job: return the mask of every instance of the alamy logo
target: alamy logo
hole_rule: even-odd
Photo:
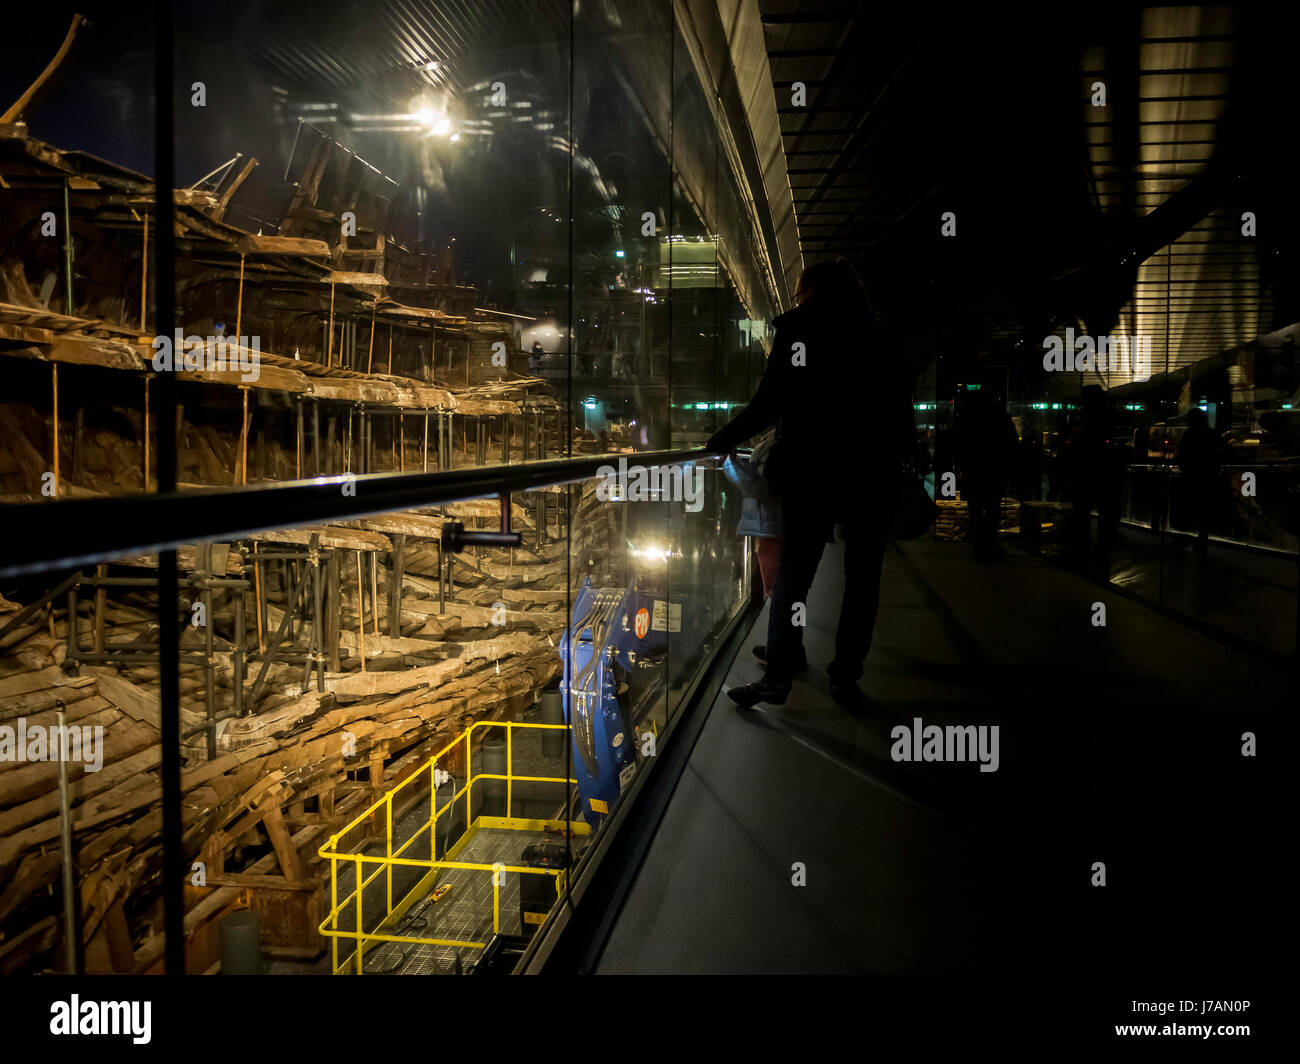
[[[103,766],[103,726],[85,727],[58,725],[47,727],[36,725],[29,728],[24,717],[18,717],[15,725],[0,725],[0,762],[76,761],[85,763],[85,772],[98,772]]]
[[[891,738],[895,740],[890,757],[896,762],[953,762],[980,761],[980,772],[996,772],[999,766],[999,725],[973,725],[923,725],[921,718],[914,718],[912,725],[898,725],[891,729]]]
[[[151,1039],[151,1002],[105,1001],[81,1001],[78,994],[72,994],[69,1001],[56,1001],[51,1004],[50,1033],[56,1035],[130,1035],[134,1044],[148,1044]]]
[[[157,334],[151,342],[155,352],[152,358],[152,366],[157,372],[238,371],[245,383],[256,381],[260,376],[260,336],[244,337],[213,336],[203,337],[195,335],[185,337],[178,327],[172,337]]]
[[[600,479],[596,487],[597,498],[602,502],[615,501],[666,501],[685,502],[686,511],[694,513],[703,509],[703,469],[697,466],[630,466],[624,456],[618,460],[618,467],[605,465],[598,468],[597,475]]]
[[[1073,328],[1066,328],[1064,339],[1055,335],[1049,336],[1043,341],[1044,350],[1043,369],[1049,372],[1085,372],[1089,371],[1126,373],[1136,380],[1147,380],[1151,375],[1152,361],[1150,336],[1101,335],[1095,338],[1088,334],[1076,335]]]

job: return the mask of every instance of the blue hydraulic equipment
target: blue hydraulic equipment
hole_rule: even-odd
[[[561,637],[559,650],[565,666],[561,686],[565,718],[570,723],[574,753],[573,770],[582,802],[584,818],[594,827],[612,810],[624,786],[633,778],[637,761],[636,733],[619,699],[619,681],[615,665],[628,672],[658,663],[667,651],[669,632],[680,630],[680,606],[638,588],[635,582],[628,588],[595,588],[588,577],[575,602],[570,627]]]

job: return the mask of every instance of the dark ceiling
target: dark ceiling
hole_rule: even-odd
[[[881,5],[830,0],[760,0],[804,259],[848,256],[868,281],[881,313],[899,325],[905,342],[963,357],[1025,358],[1053,328],[1082,321],[1092,333],[1123,331],[1152,338],[1156,364],[1184,365],[1298,318],[1291,250],[1297,218],[1280,176],[1293,168],[1295,149],[1276,125],[1280,113],[1293,113],[1297,93],[1284,76],[1281,27],[1247,19],[1230,7],[1054,5],[998,13],[989,8],[952,13],[926,5]],[[1268,232],[1246,239],[1239,230],[1246,209],[1269,214]],[[792,105],[792,86],[801,81],[807,88],[807,106]],[[956,236],[941,235],[941,215],[955,213]],[[1105,106],[1093,106],[1097,82],[1106,86]]]
[[[1051,330],[1080,322],[1092,332],[1122,331],[1151,337],[1159,364],[1183,365],[1300,319],[1295,250],[1300,232],[1291,184],[1298,167],[1291,26],[1281,7],[1056,3],[1027,9],[867,3],[863,0],[758,0],[804,259],[844,255],[856,262],[881,312],[920,360],[939,350],[960,359],[1027,359]],[[521,49],[551,48],[537,96],[565,105],[574,6],[567,0],[374,0],[359,19],[356,4],[256,2],[219,6],[187,1],[177,6],[177,34],[189,32],[210,62],[253,63],[284,89],[286,114],[301,100],[332,100],[379,113],[423,87],[462,93]],[[34,130],[66,113],[69,121],[98,106],[89,136],[102,125],[122,144],[135,144],[124,131],[147,127],[148,104],[115,73],[98,79],[91,101],[72,81],[50,94]],[[634,4],[586,0],[576,8],[579,27],[634,34]],[[109,8],[94,4],[96,53],[137,72],[142,63],[124,61]],[[57,39],[67,15],[54,4],[36,40]],[[232,123],[210,147],[220,162],[246,123]],[[943,213],[955,214],[956,236],[941,235]],[[795,81],[808,89],[805,107],[790,101]],[[1256,217],[1256,236],[1240,232],[1245,211]],[[89,71],[91,36],[75,57]],[[1105,106],[1092,105],[1097,82],[1106,86]],[[12,76],[17,85],[35,75],[24,67]],[[123,162],[145,169],[134,148]],[[284,120],[280,137],[291,139],[294,124]]]

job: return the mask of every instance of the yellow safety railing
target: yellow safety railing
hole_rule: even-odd
[[[486,827],[538,833],[547,829],[568,829],[573,835],[589,835],[590,827],[585,822],[543,820],[511,817],[515,782],[536,782],[574,785],[572,778],[516,775],[513,770],[513,735],[519,728],[569,731],[569,725],[478,721],[336,833],[318,851],[330,864],[330,909],[318,930],[331,941],[332,972],[340,974],[347,969],[363,975],[366,946],[381,943],[421,944],[458,948],[483,949],[486,942],[396,934],[395,930],[413,906],[430,895],[444,871],[455,869],[487,873],[492,877],[494,934],[500,931],[500,895],[503,873],[554,876],[557,898],[564,889],[564,871],[541,868],[465,861],[456,859],[476,834]],[[404,843],[394,846],[394,803],[413,788],[427,788],[430,815]],[[506,730],[506,774],[479,772],[473,770],[473,738],[477,729]],[[485,780],[505,780],[507,817],[472,815],[473,784]],[[439,765],[455,756],[464,744],[465,783],[439,808],[437,801]],[[455,805],[464,797],[466,829],[437,860],[437,827],[440,816],[454,817]],[[382,876],[385,880],[385,915],[372,929],[366,930],[364,890]],[[358,850],[378,841],[369,825],[378,814],[383,815],[384,856],[342,849],[343,842],[359,829]],[[394,868],[424,869],[418,881],[394,903]],[[425,859],[402,856],[427,831],[430,857]],[[353,868],[352,892],[339,899],[339,868]],[[340,961],[340,940],[353,940],[355,950]],[[350,921],[343,918],[349,905],[355,910]],[[568,787],[563,792],[567,809]]]

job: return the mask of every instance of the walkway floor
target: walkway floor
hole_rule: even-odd
[[[1297,566],[1295,556],[1274,552],[1244,550],[1212,540],[1206,557],[1195,555],[1192,536],[1167,536],[1162,552],[1159,536],[1137,526],[1123,527],[1110,572],[1110,581],[1153,605],[1161,602],[1165,608],[1249,643],[1284,656],[1292,654],[1297,645]]]
[[[995,564],[975,564],[967,544],[918,542],[887,554],[876,640],[862,684],[874,707],[860,723],[830,700],[825,673],[841,596],[842,546],[828,547],[809,604],[809,670],[784,706],[742,711],[720,693],[601,958],[602,972],[1094,971],[1179,968],[1233,971],[1251,962],[1270,931],[1251,920],[1280,889],[1288,832],[1260,781],[1259,760],[1242,757],[1242,732],[1258,733],[1263,757],[1276,756],[1279,710],[1295,703],[1285,666],[1265,664],[1065,571],[1018,552]],[[897,764],[890,756],[893,726],[921,724],[998,726],[998,770],[980,773],[977,763]],[[761,669],[745,649],[733,664],[727,686],[757,678]],[[1095,862],[1105,863],[1106,886],[1092,886]],[[765,611],[750,642],[764,642]],[[1105,607],[1105,627],[1094,625],[1097,602]]]

